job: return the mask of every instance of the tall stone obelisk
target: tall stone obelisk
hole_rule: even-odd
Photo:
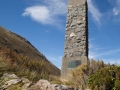
[[[66,32],[65,39],[64,56],[62,62],[61,78],[67,78],[68,75],[71,70],[84,63],[87,63],[88,59],[88,19],[87,14],[88,10],[87,5],[87,1],[85,0],[68,0],[68,9],[66,25]]]

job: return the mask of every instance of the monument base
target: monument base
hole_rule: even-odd
[[[69,75],[70,71],[82,64],[85,63],[87,64],[88,63],[88,59],[87,56],[80,56],[82,57],[77,56],[75,57],[63,57],[62,61],[62,65],[61,76],[62,79],[67,79],[68,75]]]

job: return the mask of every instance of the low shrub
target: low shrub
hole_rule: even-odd
[[[70,86],[77,88],[81,88],[83,90],[87,88],[88,88],[88,84],[87,81],[88,77],[94,73],[98,70],[102,68],[107,66],[106,63],[105,65],[103,61],[96,61],[93,59],[90,61],[88,61],[88,64],[83,64],[72,70],[69,76],[69,78],[67,82]]]
[[[109,66],[111,67],[106,67],[99,70],[92,75],[88,78],[88,84],[91,89],[92,90],[120,90],[120,66]]]

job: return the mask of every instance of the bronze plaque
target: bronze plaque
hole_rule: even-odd
[[[69,60],[68,63],[68,68],[74,68],[78,67],[81,63],[81,61],[79,60]]]

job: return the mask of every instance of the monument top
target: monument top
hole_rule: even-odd
[[[83,4],[87,1],[85,0],[68,0],[68,5],[72,5],[79,4],[79,3]]]

